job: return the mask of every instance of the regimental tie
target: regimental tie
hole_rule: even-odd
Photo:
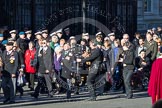
[[[46,54],[46,49],[43,49],[43,54]]]

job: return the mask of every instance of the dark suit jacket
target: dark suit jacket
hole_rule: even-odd
[[[102,59],[103,55],[100,49],[98,48],[94,48],[96,49],[91,50],[91,54],[90,57],[83,59],[82,62],[84,63],[88,61],[92,62],[91,63],[91,67],[92,66],[95,64],[100,64],[101,63],[103,58]]]
[[[53,55],[50,47],[48,47],[45,54],[43,56],[44,63],[47,71],[48,70],[51,72],[53,68]],[[39,50],[39,48],[36,52],[33,62],[33,64],[32,65],[37,68],[39,64],[38,62]]]
[[[73,62],[71,58],[73,57],[69,56],[70,50],[66,51],[67,52],[63,51],[62,54],[62,58],[63,56],[62,61],[62,70],[61,75],[63,78],[70,79],[71,77],[71,73],[73,72],[72,67],[72,62]],[[67,60],[66,58],[67,56],[70,57],[70,60]]]
[[[98,69],[101,69],[101,64],[103,60],[103,55],[102,51],[98,48],[94,48],[96,49],[92,49],[91,52],[91,53],[90,57],[83,59],[82,62],[84,63],[88,61],[92,62],[91,63],[91,70],[90,71],[94,73],[92,74],[97,74],[100,70]]]
[[[23,51],[22,53],[20,49],[19,51],[15,51],[18,53],[19,63],[18,69],[19,68],[25,68],[24,60],[24,56]]]
[[[17,52],[13,51],[10,55],[7,55],[7,51],[4,51],[3,56],[2,54],[3,67],[3,71],[2,72],[3,76],[7,77],[11,77],[11,74],[16,74],[18,67],[18,58],[19,60]],[[11,57],[12,58],[14,58],[13,63],[10,62]]]
[[[140,39],[134,38],[132,42],[135,46],[135,47],[139,46],[139,40]]]
[[[112,49],[110,48],[108,49],[104,49],[102,50],[103,54],[104,62],[106,65],[106,71],[109,72],[110,72],[111,68],[111,64],[110,66],[111,60],[111,54],[109,53],[112,53]]]
[[[133,70],[134,68],[134,51],[132,50],[127,50],[129,51],[124,51],[124,56],[125,56],[123,60],[123,64],[126,64],[126,66],[123,66],[123,69]]]

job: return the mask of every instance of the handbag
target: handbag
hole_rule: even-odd
[[[34,67],[34,61],[31,57],[31,52],[29,50],[30,60],[30,66],[33,67]]]
[[[33,61],[31,57],[30,59],[30,66],[34,67],[34,59]]]
[[[17,81],[17,86],[25,86],[26,82],[25,76],[23,75],[19,75]]]

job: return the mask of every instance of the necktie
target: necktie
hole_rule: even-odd
[[[9,53],[11,52],[7,51],[7,55],[11,54]]]
[[[43,53],[46,54],[46,50],[44,49],[43,48]]]

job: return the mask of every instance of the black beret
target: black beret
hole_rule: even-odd
[[[9,46],[13,46],[13,42],[9,42],[5,45]]]

